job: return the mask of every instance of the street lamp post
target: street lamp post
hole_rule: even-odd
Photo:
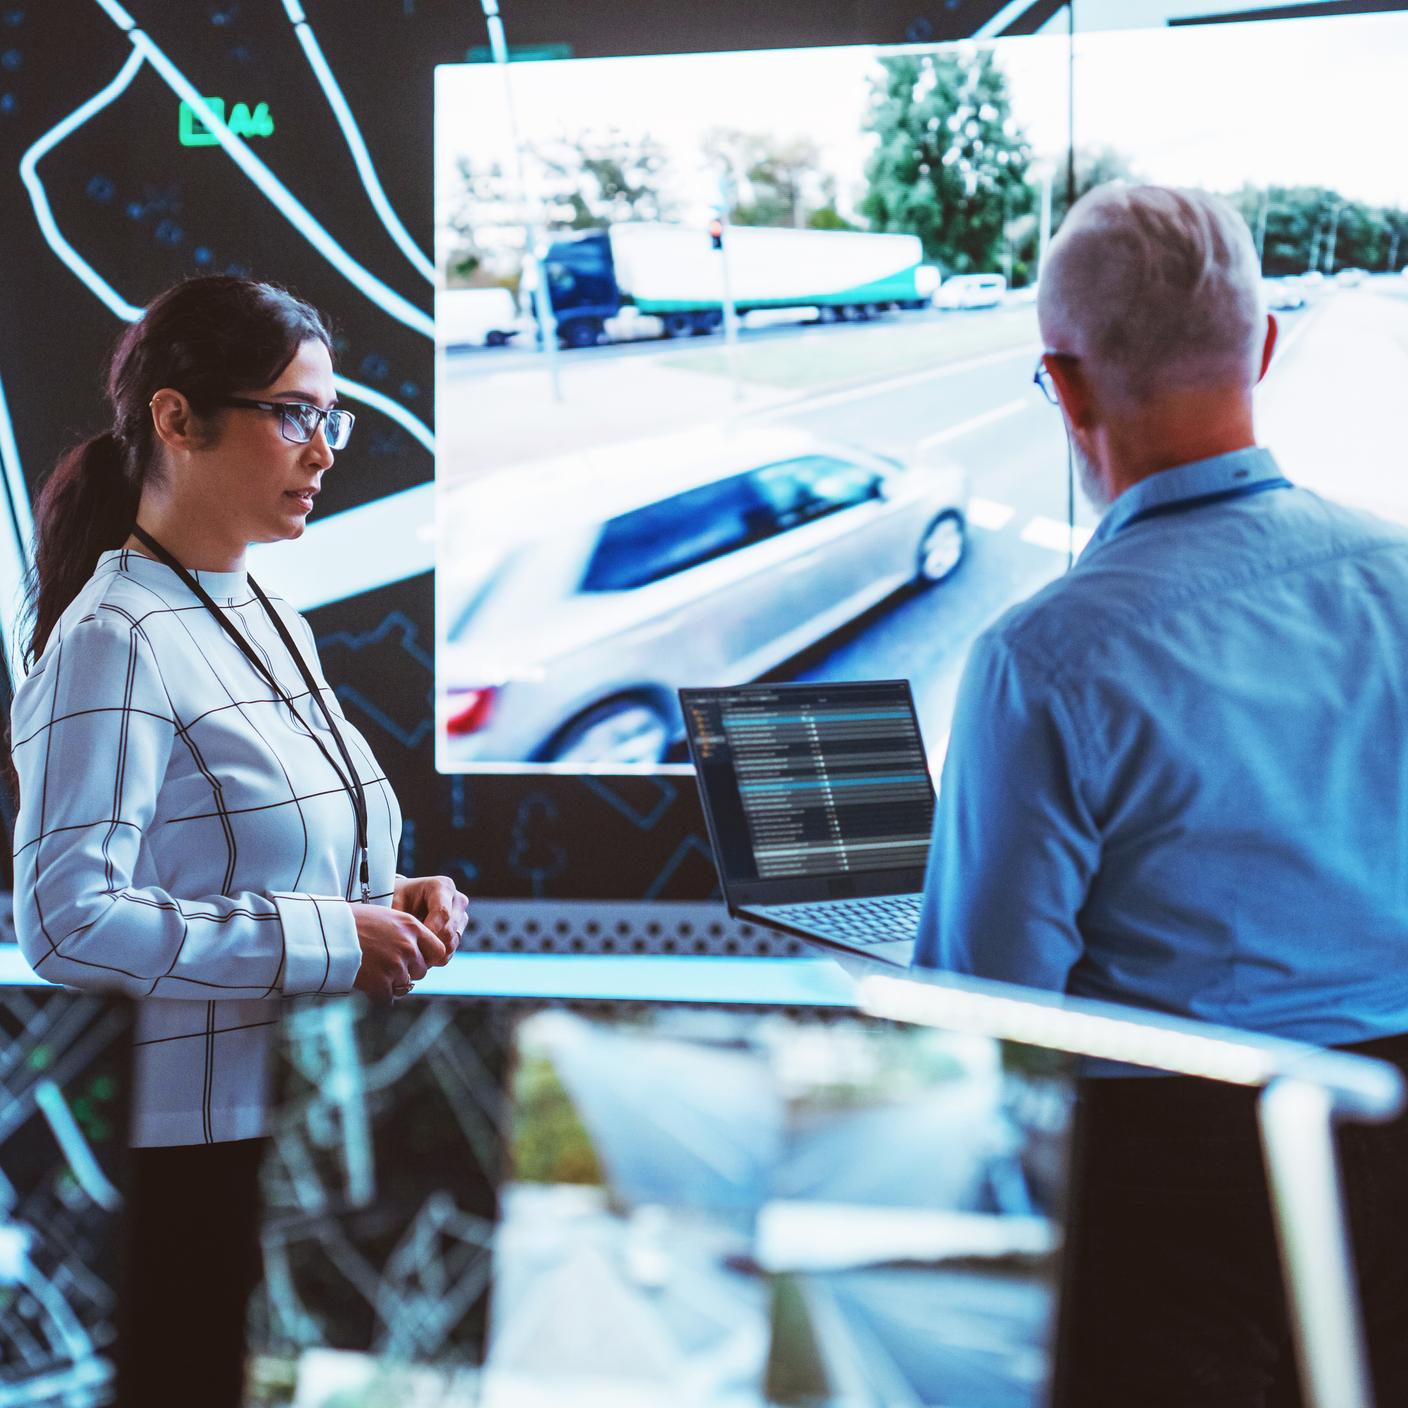
[[[1037,168],[1042,184],[1038,236],[1038,249],[1033,282],[1039,283],[1044,265],[1047,248],[1050,242],[1052,221],[1054,168],[1049,164],[1044,162]]]
[[[738,316],[732,288],[729,233],[731,226],[729,215],[733,201],[733,178],[731,169],[726,166],[719,176],[719,223],[720,231],[719,252],[721,285],[720,289],[725,343],[725,355],[735,400],[742,398],[742,387],[738,351]]]
[[[1328,239],[1325,266],[1325,272],[1331,275],[1334,271],[1334,264],[1338,225],[1341,211],[1344,207],[1344,202],[1337,202],[1332,213],[1332,219]]]
[[[518,129],[505,32],[497,0],[480,0],[485,17],[494,64],[501,74],[518,186],[525,206],[525,262],[531,273],[531,293],[545,357],[552,397],[560,403],[562,396],[557,341],[557,329],[545,263],[541,256],[536,220],[534,216],[535,192],[530,192]]]

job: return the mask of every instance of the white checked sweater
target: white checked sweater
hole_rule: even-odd
[[[340,758],[321,712],[241,572],[194,574],[262,658],[299,711],[300,724],[171,568],[129,550],[104,553],[92,577],[60,620],[35,668],[17,691],[12,712],[12,748],[22,796],[15,837],[15,921],[21,949],[41,977],[74,987],[125,993],[138,1001],[133,1144],[194,1144],[256,1137],[264,1132],[271,1048],[282,996],[350,991],[361,957],[348,899],[360,896],[354,803],[303,724],[316,728],[334,758]],[[399,805],[360,733],[344,717],[320,670],[311,631],[287,602],[271,597],[314,674],[364,782],[369,815],[371,888],[376,902],[390,903],[401,824]]]

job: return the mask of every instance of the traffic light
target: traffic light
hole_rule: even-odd
[[[722,220],[716,217],[710,223],[708,228],[713,250],[723,250],[723,234],[724,228]]]

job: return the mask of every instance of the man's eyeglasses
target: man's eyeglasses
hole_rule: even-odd
[[[224,406],[262,410],[279,415],[281,436],[290,443],[303,444],[310,442],[321,424],[324,428],[325,437],[330,450],[341,450],[347,445],[355,422],[354,414],[342,408],[333,408],[325,411],[313,405],[299,402],[274,402],[227,396],[218,403]]]
[[[1046,364],[1047,353],[1043,352],[1038,359],[1033,377],[1033,382],[1040,390],[1047,401],[1054,405],[1059,404],[1055,385],[1049,369]]]

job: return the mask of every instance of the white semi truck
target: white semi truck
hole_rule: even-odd
[[[602,339],[606,322],[627,306],[660,319],[666,336],[711,332],[723,322],[726,259],[728,294],[740,315],[759,310],[816,307],[822,316],[862,318],[892,308],[927,308],[940,279],[937,269],[924,263],[921,242],[916,236],[733,226],[692,226],[631,222],[551,242],[543,258],[558,336],[567,346],[590,346]]]

